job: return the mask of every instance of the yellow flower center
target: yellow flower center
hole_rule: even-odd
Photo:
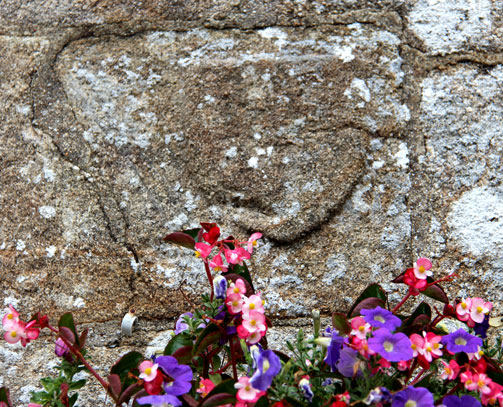
[[[433,348],[436,349],[438,349],[440,345],[438,344],[440,343],[435,343],[434,345],[433,343]]]
[[[12,338],[13,336],[13,338],[17,337],[17,335],[16,331],[11,331],[10,334]]]
[[[461,305],[462,308],[465,309],[467,308],[467,304],[464,302],[462,302]]]
[[[374,317],[375,320],[380,322],[383,323],[385,322],[384,318],[380,315],[378,315]]]
[[[145,369],[145,373],[146,375],[150,375],[152,372],[152,368],[149,367]]]
[[[384,341],[383,346],[383,347],[387,352],[391,352],[393,351],[394,347],[393,343],[392,343],[388,341]]]
[[[483,387],[485,383],[484,382],[483,380],[479,380],[478,382],[478,386],[481,387]]]
[[[265,303],[265,300],[262,300],[262,305],[266,304]]]
[[[257,325],[256,324],[256,320],[250,320],[250,324],[253,326]]]
[[[433,349],[429,346],[426,348],[427,352],[431,352],[432,350]]]
[[[474,382],[470,379],[469,378],[466,382],[465,388],[467,384],[468,385],[469,385],[473,383]]]
[[[479,356],[483,356],[484,354],[485,353],[481,350],[478,351]]]
[[[468,343],[467,342],[464,338],[460,337],[459,337],[455,339],[455,344],[458,345],[464,346]]]
[[[198,258],[201,257],[201,253],[199,251],[195,251],[195,255],[197,259]]]
[[[424,267],[425,266],[419,266],[418,270],[420,273],[424,273],[426,271]]]
[[[233,292],[235,293],[239,293],[240,291],[238,287],[234,287]]]
[[[250,391],[251,390],[251,386],[250,385],[246,385],[245,388],[246,391]]]
[[[266,358],[263,362],[263,373],[264,373],[270,368],[270,364],[268,360]]]
[[[256,240],[252,242],[253,247],[254,246],[257,246],[257,241]]]
[[[409,400],[405,403],[405,407],[416,407],[417,404],[416,401],[412,400]]]
[[[417,349],[417,346],[414,344],[412,344],[411,347],[414,351],[415,350]]]
[[[249,306],[249,308],[250,310],[255,309],[255,304],[254,303],[250,303]]]
[[[236,301],[232,301],[232,306],[236,307],[238,304],[238,302]]]
[[[480,306],[478,306],[476,310],[477,310],[478,313],[482,313],[483,312],[483,308]]]
[[[14,317],[15,316],[11,313],[7,315],[7,319],[13,319]]]
[[[361,332],[362,332],[366,329],[365,328],[363,325],[361,326],[357,329]]]
[[[446,374],[450,375],[452,371],[450,367],[445,367],[445,370]]]
[[[214,271],[220,271],[223,269],[219,266],[215,266],[217,267],[214,267]]]

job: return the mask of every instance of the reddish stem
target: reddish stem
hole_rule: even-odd
[[[418,382],[421,377],[427,370],[428,369],[423,368],[414,379],[410,384],[409,382],[409,386],[412,386]]]
[[[213,301],[214,294],[213,285],[213,280],[209,266],[207,262],[205,260],[204,264],[207,277],[210,284],[210,301]]]
[[[107,392],[113,399],[117,404],[118,398],[112,392],[110,388],[109,383],[104,380],[92,367],[85,359],[81,353],[79,349],[75,348],[70,342],[63,337],[57,329],[49,325],[46,325],[49,329],[58,335],[68,348],[81,362],[88,370],[98,381]]]
[[[236,361],[235,357],[234,344],[234,338],[231,337],[229,341],[230,347],[231,356],[232,368],[233,372],[234,380],[238,381],[237,374]]]
[[[409,291],[400,302],[400,303],[396,305],[396,307],[391,311],[394,313],[396,313],[400,307],[404,304],[411,295]]]

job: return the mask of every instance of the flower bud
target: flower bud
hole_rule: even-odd
[[[224,300],[226,296],[227,284],[227,280],[222,276],[216,276],[213,280],[213,285],[215,296],[216,298]]]
[[[321,323],[320,317],[320,313],[318,309],[313,309],[312,312],[313,321],[314,325],[314,336],[316,339],[319,335]]]

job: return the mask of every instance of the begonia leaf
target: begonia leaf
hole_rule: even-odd
[[[214,389],[204,398],[199,402],[199,407],[214,407],[226,404],[235,404],[237,389],[233,386],[236,382],[232,379],[226,379],[228,380],[223,380],[220,384],[216,385]]]
[[[10,399],[9,392],[9,390],[5,387],[0,387],[0,402],[1,402],[5,403],[7,407],[12,407],[12,403]]]
[[[83,348],[87,339],[87,337],[89,330],[88,328],[85,328],[82,332],[79,339],[80,343],[80,347]]]
[[[445,292],[439,285],[435,284],[430,286],[425,290],[421,292],[424,295],[441,302],[445,304],[449,304],[449,300]]]
[[[176,335],[172,338],[171,339],[166,346],[163,352],[164,355],[172,355],[179,349],[188,346],[192,347],[193,345],[193,341],[191,337],[190,336],[183,333],[179,333],[181,334]]]
[[[431,317],[432,313],[431,308],[427,303],[423,302],[418,305],[418,306],[410,316],[404,320],[403,319],[402,325],[399,330],[409,330],[412,328],[413,331],[421,330],[423,326],[427,325],[431,321]]]
[[[332,318],[332,324],[334,328],[336,328],[340,335],[348,335],[351,331],[351,327],[347,319],[346,315],[345,315],[341,313],[333,313]]]
[[[118,374],[121,378],[121,382],[123,382],[126,375],[132,370],[138,367],[138,366],[144,358],[141,353],[135,351],[131,351],[122,356],[111,368],[111,374]]]
[[[69,311],[61,316],[59,320],[58,325],[59,328],[64,327],[69,328],[72,332],[74,336],[74,341],[71,343],[77,345],[78,348],[80,348],[80,343],[73,316]]]
[[[290,357],[284,353],[277,350],[273,350],[274,353],[279,357],[282,362],[287,363],[290,359]]]
[[[303,403],[302,403],[296,399],[292,397],[288,396],[284,397],[284,399],[288,404],[289,405],[293,407],[305,407]]]
[[[399,284],[400,283],[405,284],[404,280],[405,274],[405,272],[401,274],[397,277],[391,281],[391,283],[395,283]]]
[[[75,336],[71,329],[63,326],[59,327],[59,332],[60,336],[71,344],[74,345],[75,343]]]
[[[135,382],[127,387],[121,394],[118,400],[118,404],[120,405],[123,403],[127,403],[131,398],[134,395],[144,388],[143,387],[137,384],[139,383]]]
[[[375,297],[371,297],[363,300],[359,302],[358,303],[357,305],[353,307],[352,313],[347,315],[351,318],[360,315],[361,310],[364,309],[373,309],[380,305],[381,308],[385,308],[385,301],[379,298]]]
[[[77,400],[79,394],[78,393],[74,393],[73,395],[69,397],[68,402],[69,400],[69,407],[70,407],[74,406]]]
[[[217,224],[215,223],[201,222],[200,224],[205,231],[208,232],[213,228],[217,226]]]
[[[185,402],[189,407],[195,407],[199,404],[198,403],[193,397],[188,394],[185,394],[180,396]]]
[[[167,235],[163,238],[163,241],[174,244],[194,250],[196,241],[192,236],[186,233],[182,232],[174,232]]]
[[[86,379],[82,379],[77,381],[69,383],[68,391],[69,390],[77,390],[83,387],[86,383],[87,382]]]
[[[207,349],[207,347],[218,342],[222,336],[222,332],[220,330],[218,326],[213,323],[209,323],[199,335],[194,344],[194,348],[193,355],[199,355]]]
[[[184,346],[179,348],[174,352],[170,355],[176,358],[180,365],[181,364],[186,364],[191,361],[191,360],[193,356],[192,354],[193,348],[192,342],[189,346]]]
[[[119,375],[115,374],[109,374],[107,378],[111,389],[113,393],[117,396],[120,394],[122,386],[121,381]]]
[[[350,310],[347,314],[349,318],[358,315],[359,310],[366,308],[374,308],[379,305],[384,308],[387,302],[387,297],[386,293],[379,284],[375,283],[368,286],[357,299]],[[362,301],[366,301],[365,303],[361,305]],[[369,301],[367,300],[372,299]]]

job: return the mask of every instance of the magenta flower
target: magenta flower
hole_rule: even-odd
[[[482,339],[472,335],[465,331],[465,330],[461,328],[456,331],[450,334],[442,337],[442,342],[445,346],[447,350],[453,353],[463,352],[468,353],[474,353],[478,351],[478,347],[482,345]]]
[[[370,324],[372,327],[381,328],[385,328],[391,331],[393,331],[401,325],[401,320],[397,317],[391,312],[379,306],[373,309],[362,309],[360,312],[366,322]]]
[[[434,407],[434,401],[432,393],[428,389],[421,387],[414,388],[413,386],[410,386],[405,389],[401,391],[396,393],[393,397],[392,403],[391,407]]]
[[[432,264],[430,260],[426,258],[419,258],[414,264],[413,269],[415,277],[419,279],[425,280],[427,277],[432,275],[432,272],[428,270],[430,270],[432,266]]]
[[[369,348],[387,360],[391,362],[407,361],[413,358],[413,352],[410,339],[403,333],[392,334],[388,329],[382,328],[373,333],[373,337],[368,340]]]

